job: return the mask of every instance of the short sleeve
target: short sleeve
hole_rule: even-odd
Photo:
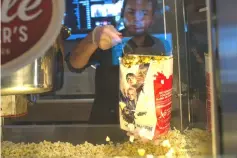
[[[167,55],[172,55],[172,48],[171,43],[170,43],[166,40],[165,39],[164,44]]]
[[[163,45],[165,51],[165,55],[169,55],[167,56],[172,55],[172,49],[171,45],[167,40],[163,39],[161,39],[161,41]]]
[[[154,45],[153,48],[155,48],[155,49],[160,51],[160,53],[161,51],[163,55],[168,56],[172,55],[172,48],[170,43],[166,40],[162,38],[160,38],[152,37],[153,41],[154,41]]]

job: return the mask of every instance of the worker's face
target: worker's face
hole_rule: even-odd
[[[132,86],[136,85],[137,81],[135,77],[136,76],[128,76],[127,79],[127,83],[131,86]]]
[[[133,101],[133,99],[134,101],[136,97],[136,93],[135,90],[130,90],[132,89],[128,90],[128,93],[127,93],[129,100]]]
[[[152,9],[152,2],[151,2],[148,0],[128,0],[126,6],[124,10],[124,23],[127,30],[132,36],[141,35],[143,35],[148,29],[152,23],[153,16]]]

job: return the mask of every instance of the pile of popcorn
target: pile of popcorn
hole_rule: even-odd
[[[189,157],[196,156],[211,155],[211,134],[206,131],[198,129],[194,129],[190,130],[185,130],[183,134],[177,130],[172,130],[165,135],[161,136],[158,140],[154,141],[149,141],[145,143],[139,140],[128,139],[128,141],[123,143],[114,143],[110,140],[109,135],[106,139],[107,144],[94,145],[87,142],[83,144],[74,145],[67,142],[52,142],[44,141],[37,144],[35,143],[15,143],[7,141],[2,142],[2,146],[1,155],[3,158],[12,157],[25,157],[48,158],[56,157],[59,158],[69,158],[106,157],[117,157],[115,158],[124,157],[143,157],[152,158],[160,156],[173,157]]]
[[[149,63],[153,61],[154,62],[158,62],[158,63],[163,60],[166,60],[172,58],[172,56],[154,56],[138,55],[133,55],[127,54],[129,55],[125,55],[121,60],[121,62],[124,66],[129,68],[134,65],[146,64]]]

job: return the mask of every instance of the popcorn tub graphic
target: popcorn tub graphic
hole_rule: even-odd
[[[122,58],[120,58],[120,97],[119,101],[120,113],[120,125],[121,129],[132,132],[137,132],[141,134],[145,137],[149,139],[153,139],[154,137],[168,132],[170,128],[172,96],[173,65],[173,56],[156,56],[134,55],[126,55]]]

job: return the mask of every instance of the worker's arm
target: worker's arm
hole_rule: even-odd
[[[121,42],[121,38],[120,37],[121,35],[113,26],[109,25],[108,26],[100,27],[96,27],[92,32],[88,34],[88,36],[78,43],[73,50],[68,60],[72,67],[76,69],[81,69],[85,67],[88,63],[90,59],[94,54],[98,48],[105,50],[109,49],[113,46]]]
[[[96,50],[98,48],[97,44],[93,43],[92,40],[92,33],[89,33],[87,37],[77,44],[75,48],[73,50],[70,56],[69,60],[73,68],[79,69],[84,68],[87,64],[89,60],[92,55]]]

